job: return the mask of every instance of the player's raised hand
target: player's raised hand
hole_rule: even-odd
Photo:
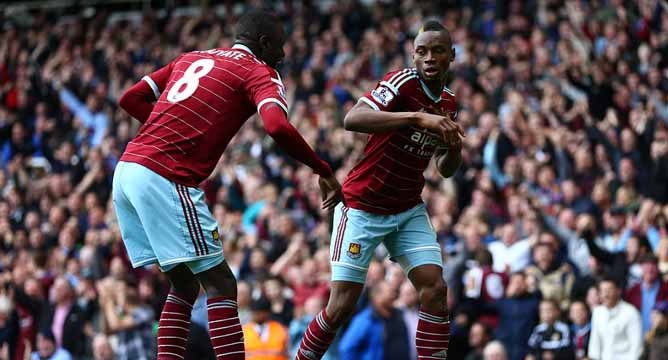
[[[326,178],[324,177],[319,177],[319,184],[321,191],[323,201],[322,206],[323,209],[327,210],[331,209],[339,203],[343,198],[340,184],[334,175]]]

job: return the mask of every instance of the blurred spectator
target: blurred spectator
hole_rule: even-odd
[[[528,289],[531,292],[537,290],[541,292],[543,299],[553,300],[558,303],[561,310],[567,310],[570,303],[570,295],[575,279],[574,271],[568,263],[561,263],[555,258],[558,251],[558,240],[551,233],[542,233],[539,242],[533,249],[533,261],[535,264],[528,267],[525,271],[527,275]]]
[[[108,337],[101,334],[99,334],[94,337],[93,342],[93,360],[111,360],[115,359],[115,354],[113,350]]]
[[[500,240],[493,242],[489,245],[489,250],[492,254],[494,261],[493,268],[495,272],[506,273],[520,271],[529,264],[531,253],[531,244],[528,239],[520,240],[516,228],[511,224],[507,224],[501,228],[500,235]]]
[[[406,326],[407,332],[409,339],[409,349],[411,354],[409,359],[417,360],[416,335],[416,331],[418,326],[419,314],[419,298],[418,293],[412,283],[406,279],[401,284],[398,290],[399,294],[395,302],[395,308],[402,312],[404,322]]]
[[[497,301],[496,305],[499,315],[499,325],[496,331],[496,338],[502,342],[510,360],[521,360],[529,353],[528,340],[533,328],[538,321],[538,311],[540,299],[540,292],[529,293],[528,289],[527,281],[525,273],[515,273],[510,276],[509,282],[506,292],[505,297]]]
[[[44,330],[51,330],[54,337],[56,346],[61,347],[66,350],[76,359],[84,356],[88,352],[87,347],[86,336],[84,332],[84,326],[89,317],[88,309],[81,308],[76,301],[74,291],[69,282],[63,277],[58,277],[53,284],[53,290],[52,301],[45,305],[41,318],[41,324],[40,328]]]
[[[117,280],[108,279],[100,282],[98,290],[100,298],[100,304],[106,326],[108,332],[116,335],[117,342],[116,355],[117,359],[127,360],[132,359],[143,360],[156,359],[157,343],[152,330],[155,316],[150,306],[140,303],[137,290],[126,285]]]
[[[294,358],[299,348],[300,343],[312,319],[323,309],[326,304],[323,299],[317,296],[312,296],[307,299],[304,305],[303,314],[299,317],[293,319],[289,326],[289,332],[291,348],[290,354],[291,358]],[[334,348],[327,351],[322,358],[324,360],[329,360],[333,359],[332,355]]]
[[[590,311],[586,304],[582,301],[576,301],[571,304],[569,311],[569,319],[571,322],[570,333],[571,331],[571,341],[574,351],[576,360],[586,359],[591,332]]]
[[[642,331],[642,324],[639,312],[631,305],[621,299],[621,288],[613,279],[604,279],[599,286],[602,304],[594,309],[592,315],[592,327],[588,352],[588,358],[593,359],[636,358],[640,356],[642,349],[641,335]]]
[[[17,340],[19,337],[19,319],[13,307],[12,301],[5,293],[0,296],[0,346],[3,358],[12,359],[17,358],[16,345],[17,347]]]
[[[251,312],[250,307],[252,299],[251,289],[248,283],[243,281],[239,281],[237,285],[237,298],[238,310],[240,322],[243,325],[250,321],[251,317]],[[209,323],[205,322],[205,327],[208,328],[208,324]]]
[[[272,312],[270,301],[266,297],[261,297],[251,302],[251,321],[247,323],[243,326],[246,356],[247,360],[287,360],[289,356],[290,346],[290,340],[288,330],[280,323],[274,320],[271,320]]]
[[[645,338],[645,344],[643,352],[640,358],[642,360],[655,360],[662,359],[668,350],[668,301],[662,301],[656,303],[652,312],[652,322],[651,327]]]
[[[642,319],[642,326],[643,336],[650,330],[651,324],[651,314],[654,308],[655,303],[662,301],[668,301],[668,283],[661,280],[658,276],[658,260],[652,253],[642,255],[638,261],[642,268],[641,282],[628,289],[625,294],[624,299],[635,307],[640,312]]]
[[[506,351],[502,343],[498,341],[492,341],[486,345],[483,351],[483,360],[507,360],[509,359],[507,355]]]
[[[528,343],[531,350],[531,354],[527,356],[527,359],[562,359],[566,360],[574,358],[574,354],[571,344],[571,339],[569,327],[564,323],[558,320],[560,311],[559,306],[554,300],[541,300],[539,312],[540,322],[533,330]]]
[[[277,276],[272,276],[264,281],[264,294],[271,304],[272,319],[278,321],[286,327],[289,326],[294,314],[294,305],[290,299],[286,299],[285,293],[284,282],[282,278]]]
[[[382,282],[374,286],[370,292],[370,305],[354,316],[349,327],[345,331],[339,345],[339,356],[344,359],[378,360],[385,359],[410,359],[409,339],[401,311],[392,307],[396,297],[389,284]]]
[[[488,327],[481,323],[477,322],[472,324],[469,333],[469,345],[471,348],[471,350],[464,360],[483,360],[484,354],[484,350],[487,345],[492,337]]]
[[[69,352],[56,344],[56,340],[53,332],[49,329],[45,329],[37,334],[37,351],[33,352],[30,360],[69,360],[73,359]]]

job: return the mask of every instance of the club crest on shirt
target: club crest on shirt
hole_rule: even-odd
[[[387,106],[394,97],[392,93],[387,87],[383,86],[379,86],[379,87],[371,91],[371,94],[373,98],[384,106]]]
[[[359,258],[361,255],[361,245],[357,243],[350,243],[347,253],[348,257],[355,259]]]

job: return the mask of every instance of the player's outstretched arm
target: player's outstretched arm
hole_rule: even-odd
[[[270,103],[263,106],[260,110],[260,116],[263,122],[264,127],[267,132],[281,148],[285,150],[289,155],[313,169],[315,173],[321,176],[319,183],[322,192],[324,209],[329,209],[335,206],[341,199],[341,187],[336,179],[330,166],[324,161],[318,157],[301,135],[287,119],[286,115],[283,109],[275,103]]]
[[[119,106],[133,117],[142,123],[144,123],[149,117],[153,108],[153,103],[156,99],[154,92],[148,83],[144,80],[140,81],[124,92],[119,101]]]
[[[392,112],[372,109],[365,101],[359,101],[348,113],[344,119],[344,128],[347,130],[366,133],[379,133],[386,132],[402,128],[408,126],[419,126],[431,130],[441,132],[457,132],[463,135],[463,131],[456,122],[452,121],[448,118],[443,116],[420,112]]]

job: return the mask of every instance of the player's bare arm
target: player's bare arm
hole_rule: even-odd
[[[364,102],[359,101],[347,114],[344,119],[344,127],[346,130],[366,133],[377,133],[386,132],[414,125],[438,132],[448,131],[453,132],[462,132],[458,124],[443,116],[421,112],[400,112],[378,111],[372,108]]]
[[[434,156],[437,168],[439,172],[444,178],[448,178],[454,175],[457,169],[461,166],[462,160],[461,152],[462,146],[461,140],[455,143],[454,143],[447,147],[441,147],[436,149]]]

